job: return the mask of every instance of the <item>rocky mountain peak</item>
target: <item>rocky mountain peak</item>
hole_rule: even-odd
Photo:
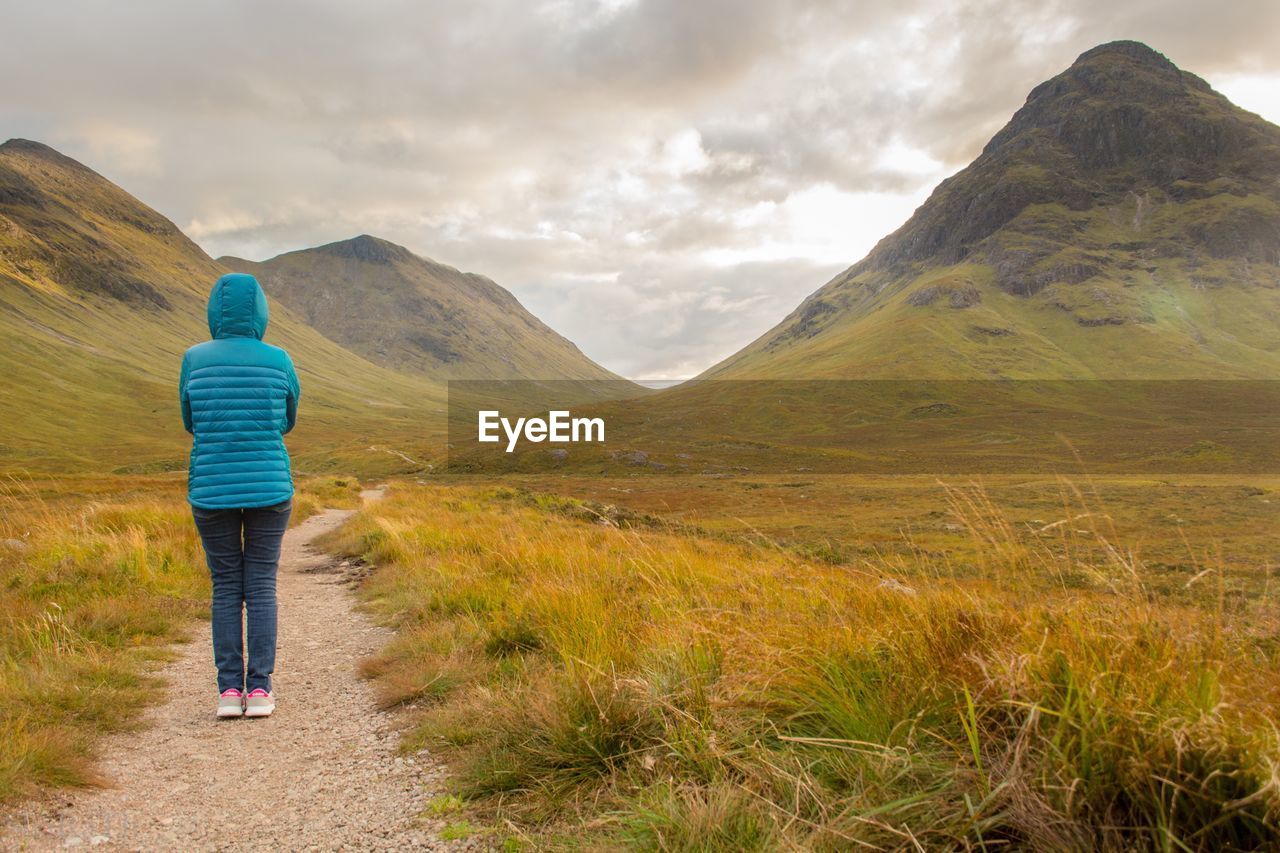
[[[1141,64],[1174,72],[1181,73],[1177,66],[1164,55],[1142,42],[1131,40],[1117,40],[1096,46],[1082,53],[1073,64],[1073,68],[1100,58],[1120,57]]]
[[[336,257],[378,264],[388,264],[410,260],[414,257],[408,249],[385,240],[367,234],[363,234],[349,239],[320,246],[315,251]]]
[[[72,169],[89,174],[95,174],[89,168],[49,146],[40,142],[21,138],[11,138],[0,145],[0,153],[33,159],[40,159],[64,168]]]
[[[1157,192],[1167,196],[1183,196],[1212,181],[1229,182],[1241,196],[1253,188],[1272,195],[1275,175],[1280,173],[1280,129],[1234,105],[1194,74],[1180,70],[1161,54],[1140,42],[1118,41],[1087,50],[1068,69],[1035,87],[1012,119],[989,141],[976,161],[940,185],[906,225],[883,240],[850,274],[876,269],[903,272],[906,264],[924,261],[953,264],[967,257],[974,247],[1032,205],[1053,203],[1076,211],[1113,203],[1131,193]]]
[[[959,364],[988,375],[1154,376],[1274,375],[1276,301],[1280,292],[1280,128],[1234,104],[1199,78],[1139,41],[1120,41],[1096,46],[1031,91],[1023,105],[968,166],[940,183],[906,223],[880,241],[868,255],[804,300],[779,326],[713,371],[719,375],[741,374],[743,366],[781,373],[929,375]]]
[[[986,156],[1011,146],[1017,149],[1038,148],[1030,152],[1041,159],[1059,153],[1072,156],[1077,170],[1102,170],[1120,167],[1141,158],[1154,166],[1144,170],[1150,180],[1168,179],[1208,157],[1219,157],[1252,141],[1250,135],[1230,127],[1239,111],[1197,76],[1180,70],[1159,52],[1137,42],[1113,42],[1086,51],[1067,70],[1034,88],[1021,108],[983,151]],[[1040,150],[1050,141],[1059,145],[1060,151]]]

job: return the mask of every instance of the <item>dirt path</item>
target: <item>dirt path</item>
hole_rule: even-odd
[[[279,700],[275,714],[268,719],[214,719],[216,692],[208,625],[202,622],[190,643],[177,647],[178,657],[160,672],[168,683],[166,700],[146,712],[146,729],[111,737],[104,746],[103,771],[114,787],[101,790],[53,794],[16,812],[0,840],[3,849],[55,849],[96,846],[102,849],[174,850],[443,849],[456,846],[435,839],[432,826],[415,818],[436,793],[442,770],[425,757],[399,758],[392,716],[377,710],[370,687],[356,676],[356,663],[388,640],[389,633],[353,610],[354,599],[338,573],[324,570],[334,562],[307,544],[344,521],[352,512],[331,509],[290,530],[285,537],[279,575],[279,642],[274,686]]]

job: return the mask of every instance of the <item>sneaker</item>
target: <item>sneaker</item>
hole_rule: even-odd
[[[240,690],[234,688],[230,688],[220,693],[216,716],[220,718],[239,717],[244,713],[244,698]]]
[[[265,717],[271,715],[275,707],[274,693],[258,688],[250,692],[245,701],[245,717]]]

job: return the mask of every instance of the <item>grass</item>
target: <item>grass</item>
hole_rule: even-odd
[[[298,483],[293,500],[294,504],[290,522],[292,526],[326,509],[333,508],[353,509],[360,506],[362,485],[356,477],[314,477],[303,479]]]
[[[984,577],[991,567],[984,557],[990,544],[972,536],[967,526],[956,519],[935,476],[818,475],[812,472],[780,475],[745,472],[726,479],[691,476],[637,476],[623,480],[572,475],[509,477],[502,481],[537,505],[594,520],[601,514],[621,524],[672,529],[749,540],[790,550],[809,561],[869,570],[890,562],[901,577],[941,574],[958,579]],[[1108,589],[1112,580],[1092,567],[1107,564],[1103,537],[1130,550],[1142,564],[1144,587],[1165,601],[1199,602],[1207,586],[1230,607],[1240,607],[1267,594],[1273,583],[1276,527],[1280,524],[1279,480],[1272,476],[1185,476],[1080,478],[1079,482],[1097,512],[1044,532],[1071,533],[1069,543],[1077,552],[1050,571],[1021,577],[1020,583],[1052,580],[1057,588]],[[1004,523],[1027,534],[1080,512],[1069,509],[1081,500],[1060,478],[1010,475],[982,477],[983,489]],[[655,454],[652,458],[668,461],[673,457]]]
[[[158,696],[154,667],[167,657],[166,645],[187,638],[192,618],[207,618],[209,587],[203,554],[184,494],[185,483],[175,477],[106,477],[7,479],[0,491],[0,804],[46,789],[100,784],[95,767],[96,748],[104,735],[137,725],[141,698]],[[360,484],[353,479],[314,479],[299,484],[294,524],[324,506],[357,504]]]
[[[1080,488],[1061,480],[995,477],[988,486],[943,487],[924,478],[742,476],[730,480],[525,478],[522,487],[397,485],[327,543],[380,566],[361,588],[367,608],[398,629],[392,643],[362,664],[384,706],[405,712],[405,750],[438,750],[452,765],[453,788],[427,809],[451,837],[504,841],[506,848],[632,847],[675,850],[1024,847],[1034,849],[1258,849],[1280,838],[1280,627],[1265,562],[1272,557],[1273,483],[1264,479],[1100,480]],[[102,735],[138,724],[133,697],[208,600],[205,570],[177,474],[11,480],[1,496],[1,549],[0,801],[52,787],[96,785],[95,750]],[[357,506],[360,481],[336,476],[300,483],[295,523],[324,506]]]
[[[985,561],[979,573],[946,572],[930,561],[866,557],[851,565],[769,542],[658,526],[619,524],[507,489],[400,486],[331,537],[329,545],[380,565],[361,590],[368,608],[398,629],[396,640],[365,666],[387,705],[407,708],[406,751],[429,747],[448,757],[462,810],[450,820],[506,830],[535,847],[628,846],[670,850],[991,848],[1012,845],[1037,849],[1257,849],[1280,839],[1280,744],[1273,721],[1280,706],[1280,631],[1269,589],[1258,590],[1248,606],[1226,607],[1210,582],[1199,597],[1171,600],[1147,585],[1148,568],[1082,492],[1064,484],[1066,519],[1089,513],[1097,521],[1016,525],[981,487],[954,488],[936,495]],[[1061,581],[1068,574],[1108,579],[1082,588]]]
[[[199,545],[185,502],[171,488],[107,499],[46,495],[35,485],[11,480],[0,492],[0,537],[8,541],[0,549],[0,645],[4,662],[0,678],[0,802],[45,787],[90,785],[99,782],[93,763],[95,743],[102,735],[134,724],[138,697],[156,685],[146,671],[164,656],[163,644],[182,638],[184,623],[199,612],[208,592]]]

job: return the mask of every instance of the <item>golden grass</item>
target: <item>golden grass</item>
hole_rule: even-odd
[[[198,540],[185,502],[170,488],[116,500],[101,496],[86,498],[73,495],[79,485],[67,481],[63,497],[52,493],[49,485],[10,480],[0,491],[0,593],[0,647],[4,663],[0,675],[0,801],[28,793],[41,786],[82,785],[98,782],[92,763],[94,743],[102,734],[129,726],[135,720],[138,707],[158,686],[147,674],[148,664],[163,656],[162,645],[180,638],[183,621],[198,612],[208,592]]]
[[[95,748],[102,735],[134,725],[143,706],[160,695],[163,685],[151,674],[169,643],[186,639],[192,617],[208,617],[209,583],[202,550],[185,498],[183,481],[172,476],[9,479],[0,485],[0,696],[0,803],[32,793],[41,788],[91,785],[101,781],[94,769]],[[302,481],[296,495],[295,523],[323,507],[358,504],[359,483],[352,478]]]
[[[351,509],[360,506],[361,501],[360,494],[362,487],[360,481],[354,477],[315,477],[299,480],[296,486],[290,523],[293,526],[326,509],[335,508]]]
[[[333,535],[331,545],[380,565],[362,589],[369,608],[399,628],[396,640],[365,666],[388,704],[414,709],[405,747],[445,749],[471,816],[541,844],[629,845],[676,850],[1029,847],[1035,849],[1245,849],[1280,841],[1280,747],[1273,722],[1280,707],[1280,674],[1274,601],[1224,609],[1211,593],[1196,603],[1170,603],[1144,586],[1144,566],[1078,492],[1064,486],[1071,524],[1012,525],[979,487],[948,490],[952,515],[987,561],[976,581],[895,559],[839,566],[782,548],[656,529],[632,529],[566,517],[565,502],[492,489],[401,486]],[[1061,581],[1068,575],[1101,578],[1084,590]]]
[[[982,477],[984,499],[995,506],[1002,524],[1030,535],[1024,542],[1054,545],[1056,569],[1033,573],[1036,579],[1077,588],[1109,588],[1114,580],[1096,570],[1114,563],[1095,530],[1105,530],[1106,538],[1143,566],[1143,587],[1164,601],[1199,602],[1208,586],[1232,608],[1269,596],[1276,555],[1274,531],[1280,527],[1280,482],[1273,476],[1095,477],[1080,481],[1088,511],[1072,482],[1045,476],[995,475]],[[1000,563],[991,559],[988,541],[959,522],[934,476],[778,475],[745,474],[728,480],[686,476],[611,478],[577,476],[505,477],[503,483],[514,488],[567,495],[603,514],[636,524],[677,522],[691,531],[751,539],[795,549],[811,560],[872,569],[892,560],[900,573],[983,578]],[[1059,522],[1089,512],[1068,525]]]

